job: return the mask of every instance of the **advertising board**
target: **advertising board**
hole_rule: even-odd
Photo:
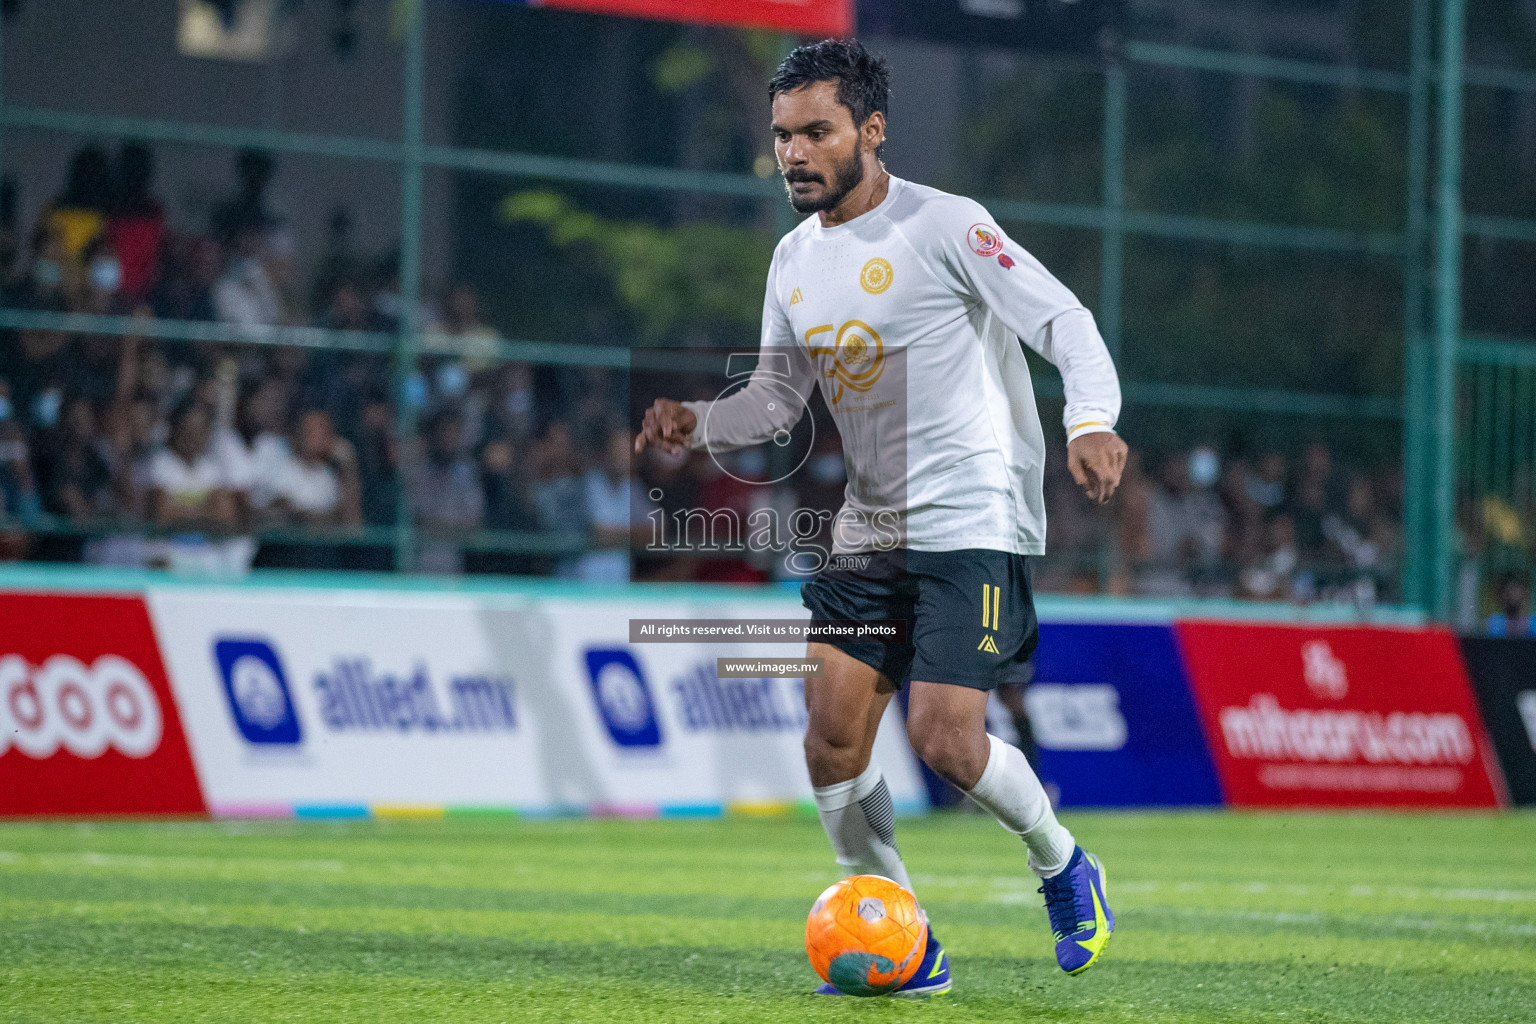
[[[539,715],[559,712],[530,697],[534,654],[527,615],[518,607],[489,608],[466,596],[372,592],[191,590],[152,591],[148,600],[211,809],[216,814],[280,813],[291,808],[347,810],[384,805],[542,806],[548,798],[547,774],[560,767],[547,761]]]
[[[852,33],[852,0],[510,0],[533,6],[572,11],[704,24],[719,24],[766,28],[817,36],[842,36]]]
[[[1461,647],[1490,738],[1497,752],[1512,802],[1525,805],[1536,804],[1536,638],[1475,637],[1461,639]]]
[[[811,798],[801,750],[804,715],[799,679],[717,679],[717,656],[785,653],[778,645],[629,644],[630,616],[731,615],[733,610],[645,600],[569,602],[417,593],[168,589],[151,593],[149,603],[214,814],[361,813],[384,808],[507,808],[533,813],[715,813],[728,804],[789,804]],[[883,731],[881,753],[896,800],[923,807],[915,767],[897,722]]]
[[[857,0],[858,31],[866,36],[893,36],[969,46],[1073,53],[1096,57],[1115,44],[1124,5],[1120,0],[879,0]]]
[[[535,813],[714,814],[731,807],[768,809],[810,801],[801,743],[806,720],[801,679],[722,675],[718,658],[795,658],[798,643],[646,641],[630,631],[630,619],[803,620],[806,614],[790,593],[626,591],[615,596],[173,586],[133,595],[0,592],[0,814],[358,814],[492,808]],[[1072,805],[1496,806],[1507,792],[1528,802],[1536,789],[1536,640],[1466,640],[1477,697],[1455,638],[1442,630],[1200,621],[1164,625],[1046,620],[1027,703],[1046,776]],[[893,703],[874,750],[900,809],[925,807],[925,787]]]
[[[56,594],[0,594],[0,815],[189,814],[206,809],[143,600],[137,596],[95,596]]]
[[[1497,769],[1454,637],[1444,630],[1272,625],[1219,622],[1181,622],[1175,627],[1227,803],[1239,806],[1437,806],[1488,807],[1498,806]]]
[[[1034,680],[1026,693],[1026,704],[1041,758],[1041,774],[1060,788],[1062,806],[1219,805],[1221,794],[1171,627],[1164,625],[1067,623],[1042,623]]]
[[[586,751],[582,762],[611,780],[607,790],[619,804],[653,802],[660,793],[674,804],[809,802],[812,796],[802,748],[806,719],[801,678],[717,678],[718,657],[796,657],[804,650],[799,645],[774,643],[630,643],[628,619],[808,619],[806,612],[795,599],[734,603],[549,601],[540,603],[548,622],[551,678],[563,680],[578,675],[590,698],[590,714],[576,717],[580,732],[570,740]],[[899,810],[915,810],[927,807],[926,791],[893,701],[881,726],[875,751]]]

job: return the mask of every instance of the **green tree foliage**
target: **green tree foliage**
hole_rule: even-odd
[[[1126,178],[1128,205],[1132,210],[1361,231],[1401,231],[1405,215],[1406,108],[1400,97],[1135,65],[1130,68]],[[1400,388],[1402,295],[1396,263],[1382,257],[1202,243],[1133,234],[1125,246],[1122,368],[1134,379],[1318,391],[1390,394]],[[973,194],[1092,205],[1100,199],[1102,77],[1079,69],[1021,61],[1012,72],[989,80],[978,95],[960,137],[959,186]],[[1053,254],[1053,269],[1074,268],[1080,288],[1085,261],[1096,272],[1099,246],[1092,232],[1080,232],[1074,252]],[[1026,240],[1034,229],[1020,224],[1014,232]]]
[[[525,191],[505,196],[499,211],[504,223],[533,223],[545,229],[551,243],[575,260],[595,261],[611,282],[614,295],[634,318],[642,343],[659,344],[738,343],[757,334],[765,281],[775,240],[770,231],[709,221],[686,222],[669,228],[641,221],[608,220],[574,206],[563,196],[548,191]]]

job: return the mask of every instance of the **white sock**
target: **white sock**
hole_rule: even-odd
[[[1076,846],[1073,836],[1056,819],[1045,791],[1020,750],[989,734],[990,755],[982,777],[967,795],[980,806],[995,815],[1003,828],[1020,836],[1029,850],[1028,860],[1032,870],[1042,878],[1053,877],[1065,868]]]
[[[848,869],[851,874],[877,874],[892,879],[912,892],[911,882],[894,840],[894,805],[879,765],[872,760],[863,773],[851,780],[813,790],[820,820],[836,854],[837,863]]]

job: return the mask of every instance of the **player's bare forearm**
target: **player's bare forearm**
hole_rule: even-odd
[[[1100,504],[1107,503],[1118,488],[1128,455],[1128,445],[1117,435],[1110,432],[1098,432],[1079,436],[1070,442],[1068,448],[1069,468],[1075,481],[1090,499]]]
[[[658,398],[646,412],[641,429],[635,438],[634,449],[636,453],[642,452],[648,444],[674,454],[678,453],[688,446],[691,434],[697,425],[697,419],[693,413],[678,402],[670,399]]]

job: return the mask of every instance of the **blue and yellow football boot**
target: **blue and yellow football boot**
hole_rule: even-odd
[[[920,998],[950,992],[952,982],[946,954],[930,928],[923,959],[913,977],[893,993],[893,997]]]
[[[1056,955],[1059,967],[1071,975],[1077,975],[1088,969],[1100,958],[1114,929],[1114,916],[1107,903],[1106,874],[1097,857],[1077,846],[1065,869],[1054,877],[1044,880],[1040,892],[1044,894],[1047,912],[1056,942]]]
[[[951,990],[952,982],[946,954],[930,929],[928,935],[923,958],[916,972],[909,981],[890,994],[899,998],[919,998],[942,994]],[[830,983],[824,983],[815,990],[816,995],[844,995]]]

